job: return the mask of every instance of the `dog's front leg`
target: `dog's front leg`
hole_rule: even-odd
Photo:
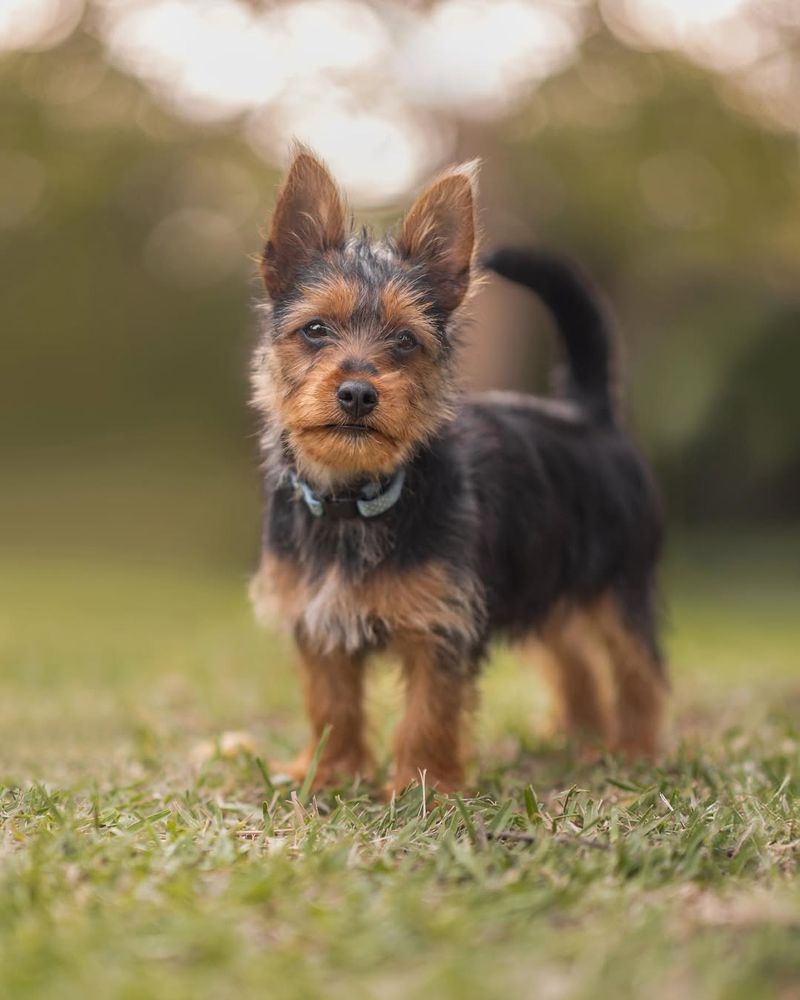
[[[313,781],[313,788],[328,786],[338,779],[350,779],[358,775],[368,776],[372,769],[372,762],[366,746],[363,701],[365,656],[360,653],[349,653],[342,650],[326,653],[317,652],[303,639],[297,639],[303,678],[306,707],[311,727],[310,741],[306,749],[290,764],[272,763],[273,773],[287,773],[298,782],[304,780],[319,742],[328,726],[329,732]]]
[[[475,683],[469,666],[444,650],[434,639],[416,638],[400,646],[406,690],[406,709],[395,736],[395,775],[389,790],[398,791],[415,781],[421,781],[423,773],[426,786],[444,792],[456,790],[463,786],[467,723],[475,702]]]

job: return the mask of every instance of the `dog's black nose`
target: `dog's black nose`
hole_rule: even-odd
[[[337,399],[342,410],[351,417],[358,418],[368,415],[378,404],[378,394],[375,388],[369,382],[358,380],[348,380],[340,384],[337,391]]]

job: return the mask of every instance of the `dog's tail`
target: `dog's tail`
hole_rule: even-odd
[[[614,419],[614,403],[612,398],[611,363],[612,338],[610,321],[598,294],[587,277],[572,263],[555,255],[536,249],[501,248],[484,259],[484,266],[502,276],[535,292],[553,314],[566,351],[569,370],[568,395],[577,401],[597,422],[612,423]]]

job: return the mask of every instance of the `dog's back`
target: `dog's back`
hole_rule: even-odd
[[[535,629],[550,647],[566,704],[567,723],[573,728],[613,733],[614,741],[632,750],[654,748],[663,693],[664,669],[658,643],[655,574],[662,541],[662,508],[647,466],[616,418],[613,396],[613,337],[607,313],[590,284],[570,263],[544,252],[506,249],[489,256],[485,266],[537,293],[553,313],[564,345],[568,369],[564,397],[542,399],[515,393],[488,393],[469,400],[459,419],[458,436],[469,443],[469,462],[485,535],[481,570],[492,629],[520,636]],[[616,704],[603,706],[596,668],[590,664],[590,647],[602,650],[616,675]]]
[[[469,400],[461,416],[459,433],[470,442],[473,479],[490,538],[484,574],[491,595],[492,619],[497,628],[524,631],[562,595],[577,603],[592,601],[605,592],[616,594],[636,619],[648,618],[649,642],[656,649],[652,612],[642,595],[651,595],[662,535],[660,506],[649,472],[633,443],[620,428],[615,415],[612,380],[614,340],[608,314],[588,280],[570,262],[539,250],[501,249],[484,262],[493,271],[534,291],[553,312],[566,353],[566,384],[562,397],[542,398],[511,392],[486,393]]]
[[[541,405],[537,399],[511,393],[491,393],[467,402],[453,430],[466,441],[471,483],[480,507],[482,541],[480,574],[486,590],[491,629],[517,636],[537,628],[559,599],[582,605],[613,592],[636,619],[648,618],[648,640],[655,649],[652,615],[645,596],[653,593],[653,576],[660,546],[661,522],[659,507],[647,470],[629,439],[613,424],[597,424],[569,402],[560,407]]]

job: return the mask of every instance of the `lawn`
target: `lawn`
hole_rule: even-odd
[[[363,786],[317,796],[272,783],[262,760],[297,749],[304,731],[288,644],[255,628],[245,598],[245,574],[167,561],[9,554],[0,583],[0,997],[16,998],[373,998],[723,998],[800,998],[800,632],[798,539],[783,537],[683,543],[672,552],[668,576],[675,712],[671,750],[657,766],[579,763],[547,728],[547,697],[530,665],[501,650],[486,677],[473,789],[461,798],[428,800],[415,790],[386,807]],[[377,744],[383,745],[397,709],[392,670],[377,670],[371,695]]]

